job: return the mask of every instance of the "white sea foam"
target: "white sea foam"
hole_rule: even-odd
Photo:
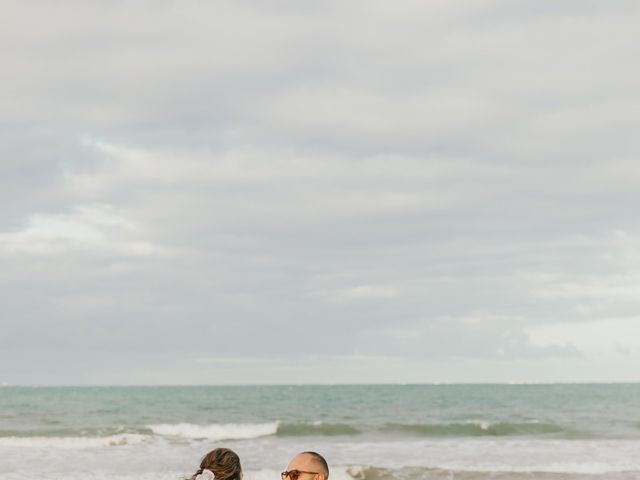
[[[103,437],[0,437],[0,447],[7,447],[34,448],[43,447],[47,447],[71,449],[76,449],[102,447],[116,447],[141,443],[150,440],[149,435],[133,434],[123,434]]]
[[[544,478],[585,478],[579,475],[602,475],[597,480],[637,480],[640,476],[640,462],[636,454],[640,445],[637,440],[608,440],[586,441],[487,438],[471,439],[422,439],[383,441],[379,439],[368,440],[361,438],[337,441],[332,438],[264,437],[221,443],[233,449],[254,468],[245,472],[246,480],[274,480],[295,451],[314,448],[330,459],[332,480],[364,480],[381,477],[370,472],[369,467],[387,469],[391,480],[418,480],[432,477],[432,469],[450,472],[478,472],[477,478],[488,479],[496,472],[501,472],[505,478],[528,478],[540,472],[548,472]],[[152,470],[158,480],[176,480],[192,473],[205,451],[218,445],[214,442],[176,441],[172,438],[159,435],[143,435],[143,441],[132,445],[136,435],[119,435],[105,438],[36,438],[0,439],[0,480],[18,479],[26,476],[7,477],[7,472],[22,472],[28,464],[31,476],[41,476],[53,480],[77,479],[93,480],[143,478]],[[121,447],[117,441],[127,436],[127,444]],[[48,462],[39,463],[44,455]],[[51,446],[62,447],[52,452]],[[140,458],[154,459],[147,463]]]
[[[330,442],[312,445],[332,460],[332,465],[362,465],[397,470],[405,466],[465,472],[548,472],[562,474],[578,473],[583,474],[604,474],[614,472],[640,472],[640,461],[636,454],[640,445],[637,440],[607,440],[585,441],[489,438],[457,439],[425,439],[406,441],[376,441]]]
[[[472,425],[475,425],[479,427],[483,430],[488,430],[492,425],[491,423],[485,420],[469,420],[465,423]]]
[[[240,440],[249,439],[272,435],[276,434],[278,426],[277,422],[270,423],[250,424],[216,424],[200,425],[187,423],[169,424],[162,424],[148,425],[147,428],[151,429],[154,434],[166,436],[193,439],[226,440]]]

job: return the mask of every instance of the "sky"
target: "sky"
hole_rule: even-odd
[[[640,134],[640,45],[637,34],[640,6],[636,1],[425,1],[328,0],[321,2],[282,1],[9,1],[1,3],[0,29],[0,383],[31,385],[76,384],[211,384],[640,381]]]

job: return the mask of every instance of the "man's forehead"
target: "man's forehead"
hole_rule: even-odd
[[[308,470],[311,466],[316,468],[319,466],[319,462],[312,455],[306,454],[299,454],[290,461],[288,468],[288,470],[298,469],[299,470]],[[314,471],[320,471],[319,469]]]

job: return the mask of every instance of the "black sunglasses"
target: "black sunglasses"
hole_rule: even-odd
[[[302,470],[293,469],[295,470],[281,472],[281,476],[282,480],[287,480],[288,477],[291,480],[298,480],[301,474],[317,474],[320,472],[300,471]]]

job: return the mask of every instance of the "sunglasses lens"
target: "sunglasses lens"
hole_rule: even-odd
[[[290,480],[297,480],[300,476],[300,472],[297,470],[293,470],[291,471],[283,472],[282,475],[283,480],[286,480],[287,476]]]

